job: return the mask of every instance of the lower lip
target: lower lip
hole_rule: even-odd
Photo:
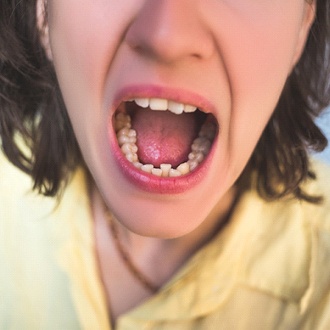
[[[191,173],[178,177],[165,178],[156,176],[142,171],[138,169],[130,162],[126,159],[118,145],[111,121],[110,122],[108,130],[109,134],[110,146],[119,169],[127,180],[138,188],[147,192],[157,194],[177,194],[185,192],[195,187],[202,181],[206,174],[212,160],[215,148],[217,143],[215,138],[212,148],[204,161]]]

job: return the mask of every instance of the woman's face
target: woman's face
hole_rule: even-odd
[[[198,227],[208,214],[219,205],[243,170],[256,145],[259,138],[276,105],[287,77],[300,55],[313,17],[314,8],[302,0],[103,0],[48,0],[49,50],[72,124],[85,160],[103,197],[118,219],[128,228],[140,234],[162,237],[174,237],[183,235]],[[119,146],[123,143],[128,157],[124,156]],[[199,142],[190,150],[194,139],[200,136]],[[119,143],[116,135],[119,130],[122,137]],[[174,169],[180,166],[181,176]],[[129,117],[133,130],[129,131]],[[141,169],[141,164],[149,164]]]

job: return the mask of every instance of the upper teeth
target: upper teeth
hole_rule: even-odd
[[[197,110],[197,107],[187,104],[180,103],[173,101],[165,99],[157,98],[136,98],[131,100],[129,100],[134,102],[139,106],[143,108],[148,108],[148,106],[151,110],[160,111],[164,111],[168,110],[175,114],[189,113],[193,112]]]

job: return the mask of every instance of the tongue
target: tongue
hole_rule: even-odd
[[[191,145],[197,134],[198,127],[196,118],[194,114],[184,113],[179,116],[168,111],[153,111],[149,109],[139,109],[134,114],[134,118],[132,118],[132,127],[136,130],[137,134],[138,157],[141,162],[145,164],[153,164],[156,168],[163,164],[171,164],[174,168],[188,159],[188,155],[191,150]]]

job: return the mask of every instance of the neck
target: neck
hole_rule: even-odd
[[[125,227],[118,220],[114,219],[120,238],[130,257],[134,262],[142,266],[145,274],[154,279],[160,285],[164,284],[193,254],[212,239],[222,228],[227,221],[235,199],[236,192],[233,188],[225,195],[199,227],[185,236],[171,239],[165,239],[141,236],[130,231]],[[96,226],[99,222],[104,228],[108,225],[104,209],[104,203],[97,189],[93,189],[92,197],[92,201],[96,222]],[[166,263],[162,262],[166,259]]]
[[[144,237],[127,230],[120,222],[115,220],[119,235],[132,262],[143,276],[147,278],[155,287],[160,287],[170,280],[173,276],[194,253],[214,237],[228,220],[236,197],[235,191],[231,190],[218,204],[200,226],[192,232],[182,237],[171,239]],[[99,264],[100,277],[104,285],[105,294],[107,298],[110,318],[114,325],[119,316],[140,304],[154,294],[143,285],[127,266],[117,249],[104,211],[104,203],[101,196],[95,187],[91,191],[91,201],[94,218],[95,240],[96,253]]]

